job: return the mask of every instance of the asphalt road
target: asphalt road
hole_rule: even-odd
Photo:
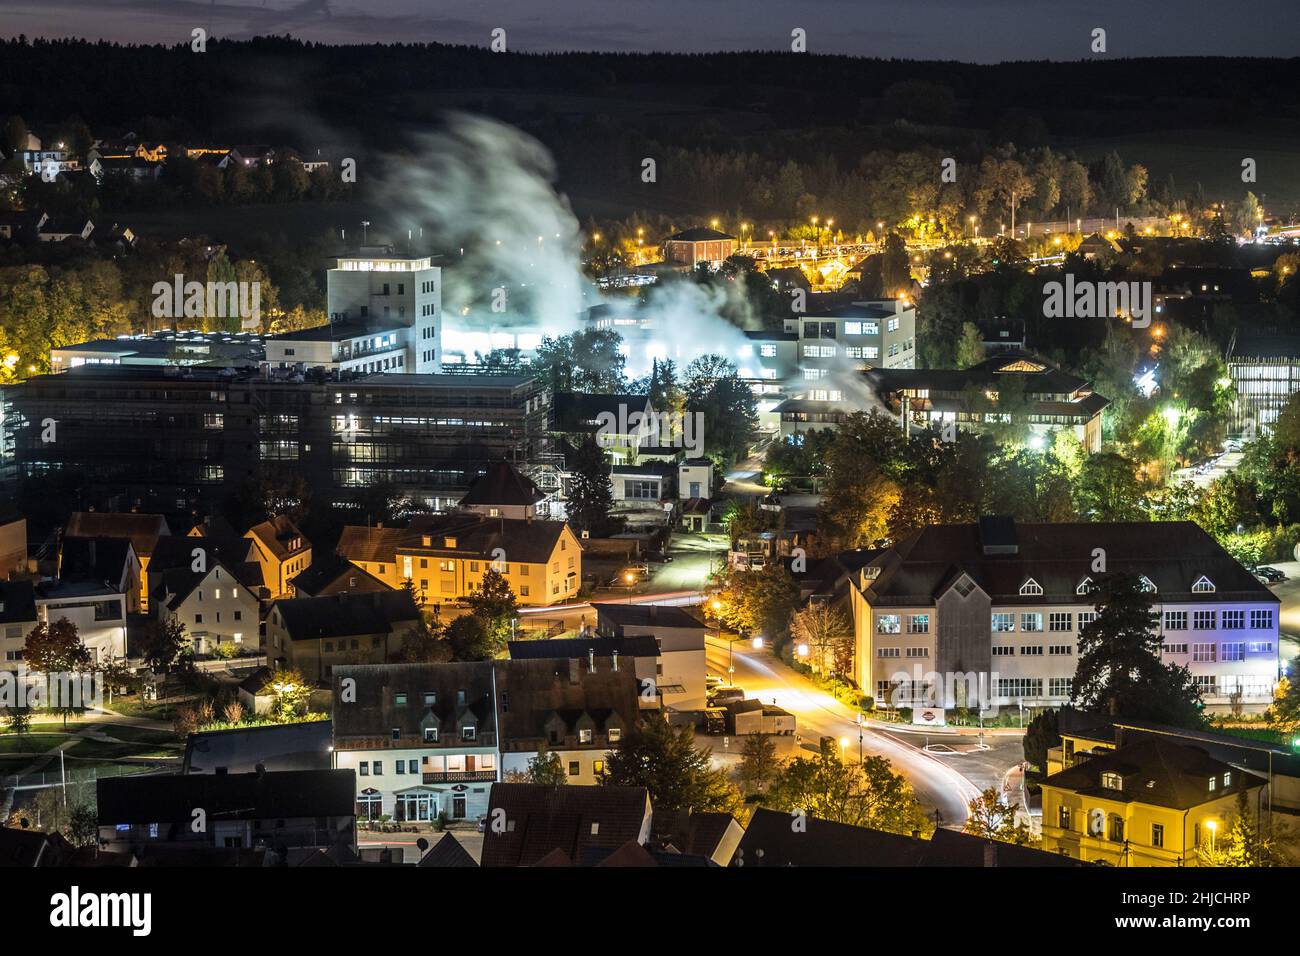
[[[859,727],[855,719],[855,712],[767,654],[738,641],[734,646],[735,683],[746,690],[747,696],[775,703],[795,715],[803,750],[815,750],[822,736],[848,740],[845,756],[853,756],[858,746]],[[967,801],[978,795],[981,788],[951,765],[959,756],[940,757],[926,752],[921,735],[884,732],[870,726],[862,728],[863,753],[884,755],[908,779],[929,816],[938,808],[943,826],[960,826],[967,818]],[[707,659],[709,671],[727,677],[729,656],[727,641],[708,638]],[[710,741],[717,757],[727,762],[738,759],[739,744],[732,740],[724,751],[719,738],[701,738],[699,742]],[[965,745],[968,739],[961,737],[960,744]]]

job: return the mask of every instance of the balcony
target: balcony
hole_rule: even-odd
[[[422,774],[424,784],[457,783],[484,782],[495,782],[497,778],[496,769],[490,770],[462,771],[428,772]]]

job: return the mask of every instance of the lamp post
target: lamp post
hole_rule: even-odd
[[[628,593],[627,602],[629,606],[631,603],[632,591],[635,579],[634,573],[628,570],[624,575],[624,579],[628,587]]]
[[[864,765],[863,739],[864,735],[863,730],[864,725],[863,716],[860,712],[856,714],[856,721],[858,728],[859,758],[860,765]]]

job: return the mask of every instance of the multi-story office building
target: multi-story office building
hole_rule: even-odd
[[[839,371],[873,368],[896,369],[911,369],[915,367],[916,345],[916,310],[907,299],[886,299],[855,302],[845,305],[820,308],[798,316],[799,348],[798,364],[805,386],[834,376]]]
[[[341,257],[327,275],[327,311],[331,321],[328,325],[267,337],[266,360],[273,368],[292,369],[321,368],[362,372],[436,373],[441,370],[441,269],[433,265],[430,257],[398,256],[388,247],[367,247],[355,256]]]
[[[1246,432],[1249,438],[1254,430],[1269,431],[1288,399],[1300,389],[1300,336],[1280,333],[1269,334],[1241,331],[1235,334],[1228,350],[1226,364],[1236,390],[1233,417],[1233,430]]]
[[[13,390],[14,414],[5,419],[11,427],[19,476],[31,478],[62,468],[85,474],[87,500],[124,511],[134,508],[169,513],[212,508],[233,483],[277,473],[301,475],[318,494],[346,506],[374,485],[386,485],[433,508],[453,506],[491,461],[525,461],[545,451],[546,394],[534,380],[526,377],[381,374],[357,378],[319,374],[301,381],[236,370],[83,366],[64,374],[33,377]]]
[[[1189,668],[1207,706],[1224,707],[1238,702],[1248,710],[1262,710],[1270,701],[1279,675],[1278,599],[1193,522],[1017,524],[1010,519],[983,518],[978,524],[931,526],[917,531],[867,561],[851,575],[850,597],[856,633],[855,680],[882,704],[936,702],[947,708],[985,706],[1057,707],[1070,699],[1077,661],[1079,631],[1096,616],[1095,569],[1133,574],[1151,595],[1163,641],[1162,659]]]

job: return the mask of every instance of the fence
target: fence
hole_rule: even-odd
[[[61,786],[66,782],[70,786],[93,782],[102,777],[112,777],[136,774],[175,773],[178,767],[156,764],[114,764],[83,768],[68,767],[65,774],[56,769],[27,774],[0,776],[0,790],[27,790]]]

